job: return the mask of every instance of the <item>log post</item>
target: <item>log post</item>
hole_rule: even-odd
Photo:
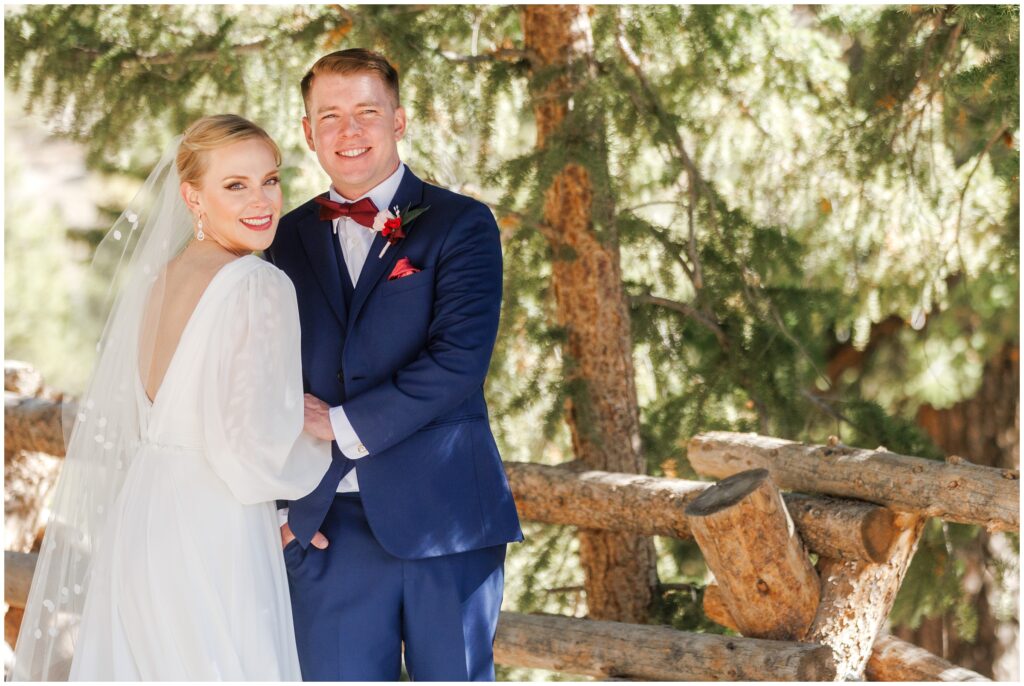
[[[971,670],[957,666],[942,658],[924,649],[890,635],[883,635],[877,639],[866,669],[866,677],[872,681],[888,681],[960,682],[971,681],[992,681],[986,677]]]
[[[889,560],[881,563],[820,558],[818,568],[821,584],[821,602],[805,641],[829,645],[835,653],[838,680],[862,680],[872,649],[890,612],[923,530],[926,518],[917,514],[904,517],[906,528],[898,535]]]
[[[713,582],[705,586],[702,602],[702,606],[705,616],[712,621],[735,632],[739,632],[735,622],[732,618],[727,607],[719,583]]]
[[[503,612],[500,617],[494,649],[495,661],[500,664],[538,668],[605,679],[612,678],[658,681],[791,681],[832,680],[834,673],[831,651],[826,647],[807,644],[686,632],[669,628],[554,616],[538,616]]]
[[[706,563],[721,587],[725,604],[743,636],[787,640],[802,639],[812,623],[819,601],[819,580],[785,507],[781,495],[766,470],[753,470],[728,478],[709,488],[685,509],[695,539],[703,553]]]
[[[839,445],[813,445],[751,434],[724,432],[710,432],[693,437],[688,446],[688,459],[698,474],[715,478],[724,478],[742,471],[759,468],[768,469],[779,488],[801,492],[820,493],[874,502],[900,512],[913,512],[954,522],[985,526],[990,531],[1019,530],[1020,485],[1018,471],[975,465],[965,461],[946,463],[891,453],[883,447],[868,450]]]
[[[782,495],[806,548],[821,556],[851,560],[886,561],[899,530],[895,525],[895,514],[887,508],[862,501],[789,493]]]
[[[965,668],[959,667],[921,648],[891,635],[881,635],[875,640],[865,672],[867,679],[873,681],[991,681],[984,676]],[[704,589],[703,606],[705,614],[711,620],[727,628],[736,630],[735,624],[729,615],[718,583],[711,583]]]
[[[4,360],[4,390],[22,395],[37,396],[41,394],[45,388],[42,374],[29,364],[25,362],[13,360]]]
[[[11,607],[23,609],[26,603],[35,567],[38,557],[38,553],[27,553],[4,550],[4,603]]]
[[[51,399],[20,395],[5,391],[4,431],[5,437],[5,459],[9,459],[14,453],[21,451],[40,452],[55,456],[64,456],[65,446],[62,422],[63,403]],[[74,406],[70,406],[69,411],[74,413]]]

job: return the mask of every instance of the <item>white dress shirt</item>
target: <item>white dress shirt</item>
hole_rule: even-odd
[[[357,283],[376,233],[348,217],[340,217],[334,220],[334,230],[337,234],[345,264],[353,285]],[[353,428],[341,406],[329,409],[330,420],[337,444],[342,454],[351,459],[357,460],[369,454]],[[339,202],[355,202],[368,196],[379,210],[387,209],[395,195],[403,178],[405,166],[401,162],[395,172],[381,183],[362,196],[350,199],[343,196],[332,186],[329,192],[330,199]],[[357,470],[354,466],[338,484],[337,493],[359,492]],[[278,510],[280,523],[284,524],[287,520],[288,507]]]
[[[344,259],[354,288],[357,282],[368,255],[375,233],[349,217],[339,217],[333,221]],[[352,427],[342,407],[338,406],[330,409],[330,419],[339,449],[345,457],[356,460],[366,456],[368,452]],[[330,199],[339,202],[355,202],[368,196],[379,210],[387,209],[395,195],[403,177],[405,167],[401,162],[395,172],[377,186],[358,198],[349,199],[337,192],[332,186],[330,190]],[[341,493],[348,492],[358,492],[357,468],[352,468],[339,484],[337,491]]]

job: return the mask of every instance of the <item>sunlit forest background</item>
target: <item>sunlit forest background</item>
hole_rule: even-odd
[[[525,8],[507,5],[53,6],[5,7],[5,358],[31,363],[52,387],[79,394],[89,376],[100,308],[97,285],[87,280],[91,252],[173,137],[200,115],[233,111],[261,123],[282,146],[286,207],[298,206],[329,183],[302,139],[299,79],[320,54],[354,45],[379,49],[396,64],[411,125],[400,154],[419,176],[489,203],[502,229],[506,279],[502,323],[486,389],[494,430],[505,460],[558,464],[578,459],[596,468],[692,478],[685,441],[701,431],[726,429],[822,443],[835,434],[846,444],[941,460],[952,453],[982,465],[1019,469],[1019,9],[1015,6],[589,6],[579,10],[569,31],[533,24]],[[931,520],[890,617],[893,633],[969,669],[1006,681],[1017,678],[1019,536]],[[566,527],[526,523],[527,541],[510,549],[505,607],[583,617],[589,611],[578,535]],[[648,621],[696,631],[721,632],[699,609],[707,572],[696,543],[657,538],[650,563],[632,560]],[[618,368],[589,363],[588,355],[620,346],[627,354]],[[501,679],[558,679],[561,675],[501,667]],[[566,247],[563,227],[585,224],[591,241]],[[566,165],[579,171],[579,194],[565,192]],[[625,403],[626,430],[604,410],[612,403]],[[554,53],[569,55],[565,72],[548,67]],[[605,313],[626,312],[621,328],[607,327]],[[563,267],[573,260],[610,269]]]

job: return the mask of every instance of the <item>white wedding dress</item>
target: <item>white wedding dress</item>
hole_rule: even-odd
[[[274,499],[295,499],[313,490],[330,464],[330,444],[302,434],[303,408],[298,311],[293,286],[283,272],[254,256],[245,256],[225,265],[210,282],[187,323],[155,399],[150,403],[137,372],[134,396],[138,409],[140,436],[122,486],[99,534],[88,575],[87,591],[70,673],[71,680],[232,680],[301,681]]]

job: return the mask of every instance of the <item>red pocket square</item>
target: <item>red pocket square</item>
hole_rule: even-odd
[[[407,257],[403,257],[396,263],[394,268],[388,278],[389,281],[402,278],[420,272],[420,269],[412,265]]]

